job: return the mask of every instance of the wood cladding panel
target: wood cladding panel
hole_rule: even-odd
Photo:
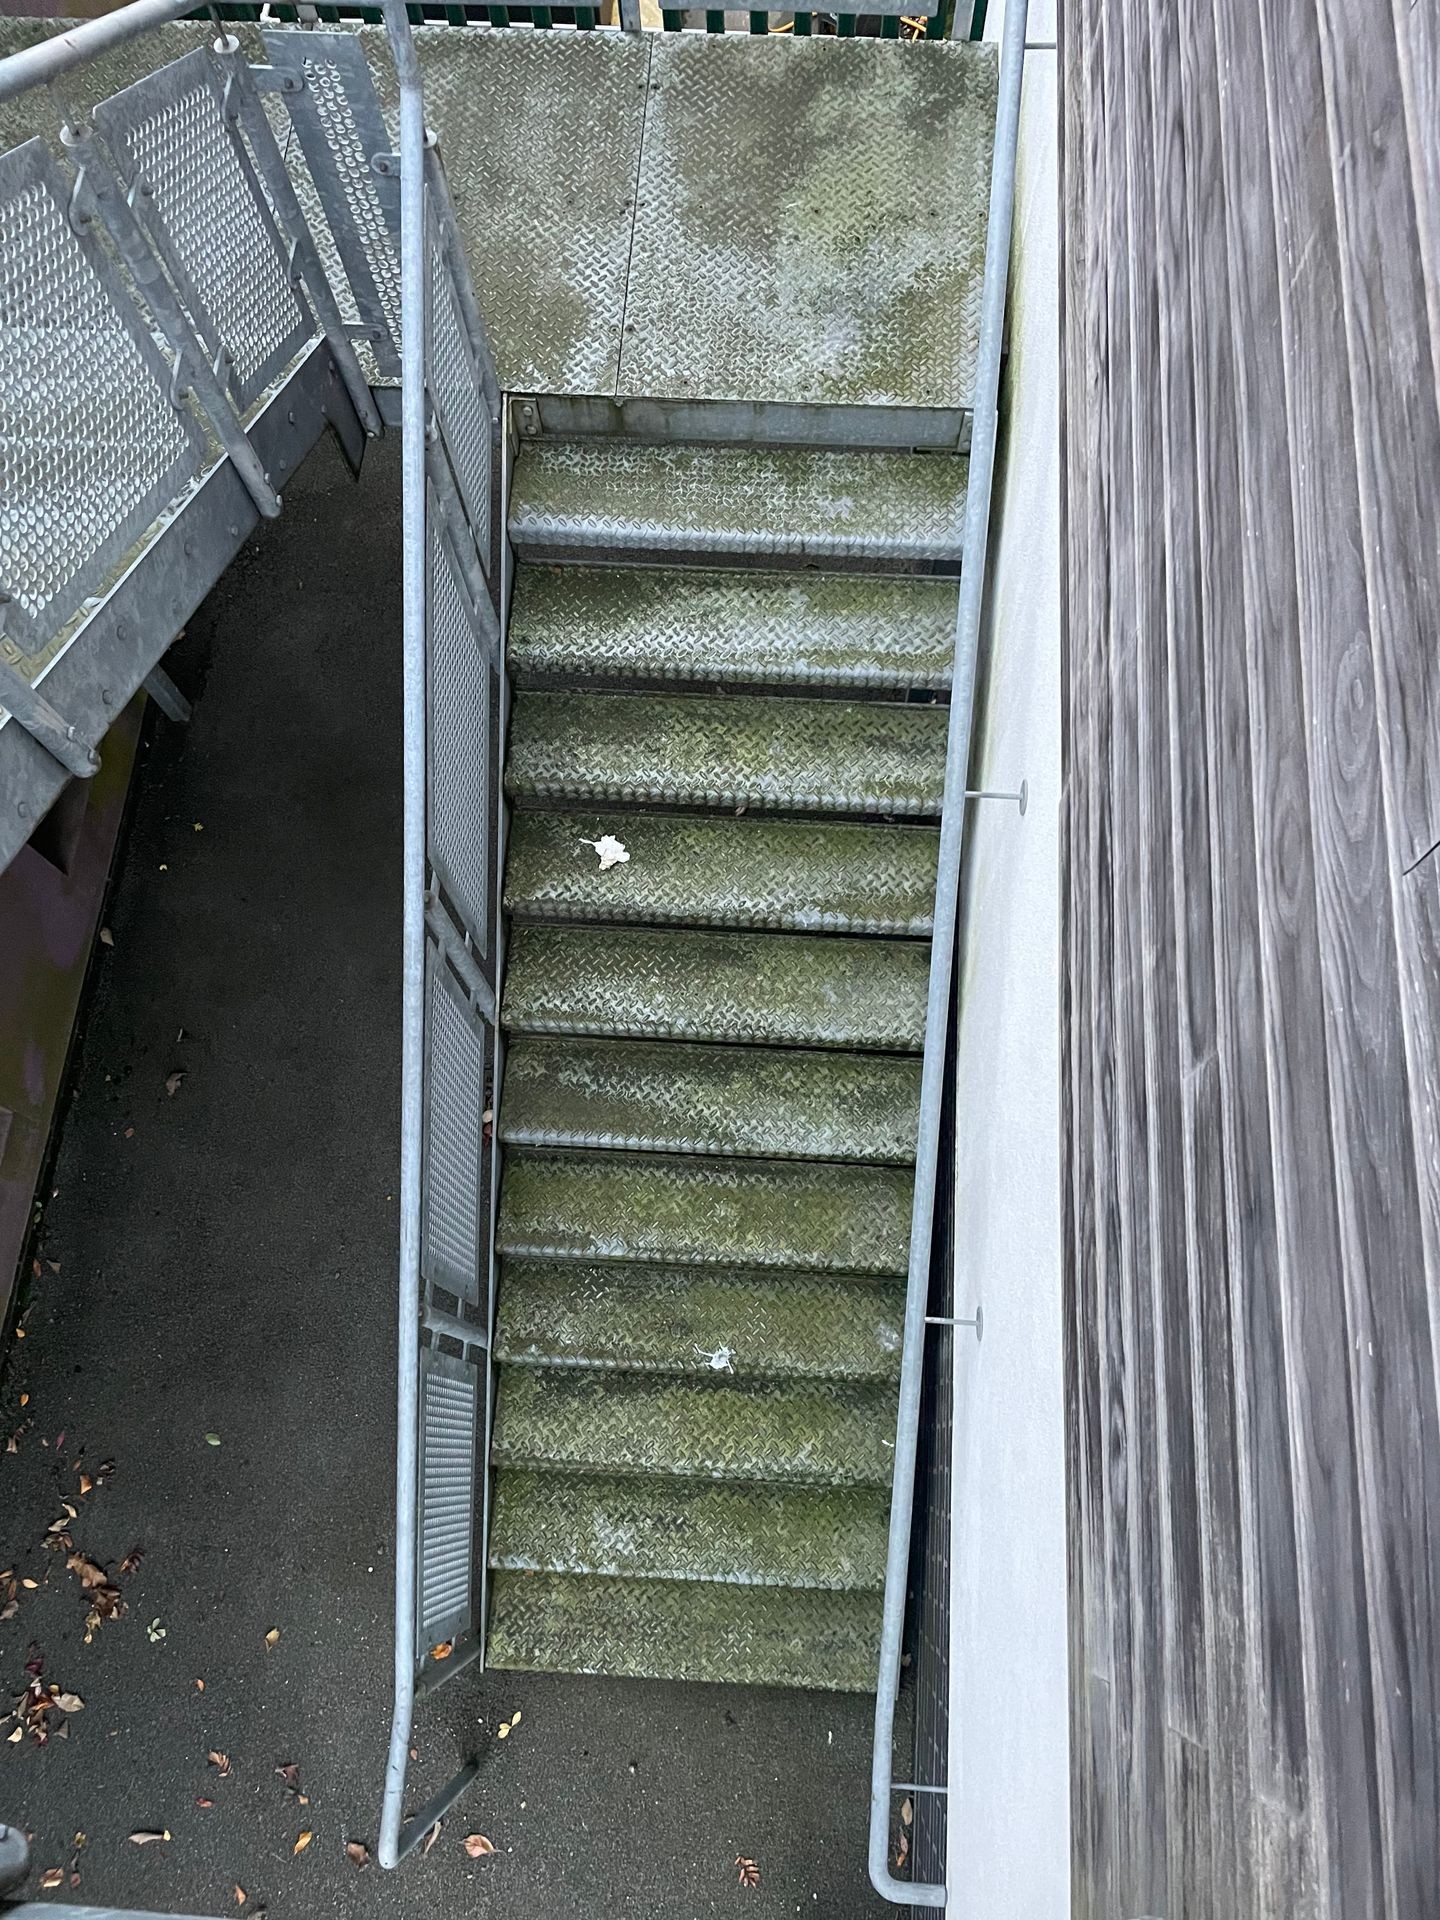
[[[1073,1876],[1078,1914],[1440,1915],[1440,1411],[1436,1396],[1440,1261],[1440,412],[1436,383],[1440,17],[1428,0],[1363,11],[1336,0],[1110,0],[1060,17],[1066,743],[1064,845],[1068,1447],[1071,1482]]]

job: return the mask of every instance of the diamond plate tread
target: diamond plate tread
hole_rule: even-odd
[[[951,681],[958,586],[952,580],[845,574],[776,574],[698,569],[521,565],[514,579],[508,643],[511,677],[520,685],[539,679],[629,680],[857,689],[947,689]]]
[[[654,47],[619,384],[623,396],[787,403],[965,407],[971,404],[977,356],[998,75],[995,47],[961,41],[900,44],[865,38],[711,35],[660,35]]]
[[[552,1474],[506,1468],[495,1476],[489,1543],[491,1568],[515,1571],[878,1592],[884,1587],[889,1499],[885,1491],[867,1488],[817,1489],[658,1479],[644,1476]]]
[[[775,1162],[511,1149],[505,1159],[496,1247],[503,1257],[786,1269],[902,1277],[906,1274],[913,1181],[909,1169],[816,1162]]]
[[[575,920],[928,936],[931,932],[939,834],[927,827],[667,815],[560,813],[519,810],[511,823],[504,891],[505,908],[522,919]],[[606,835],[620,836],[630,858],[602,871],[592,843]]]
[[[747,695],[533,692],[518,694],[512,711],[505,783],[512,797],[547,801],[616,802],[881,815],[888,817],[938,817],[943,797],[948,709],[937,706]]]
[[[502,1363],[691,1374],[706,1378],[804,1378],[885,1382],[898,1380],[905,1300],[904,1285],[823,1275],[732,1272],[728,1270],[520,1260],[506,1263],[499,1298],[495,1353]]]
[[[610,929],[601,940],[591,931],[521,923],[514,927],[507,955],[502,1021],[511,1033],[560,1033],[915,1052],[923,1046],[930,947],[923,943],[764,933],[716,933],[686,930]]]
[[[501,1370],[492,1442],[495,1465],[808,1485],[889,1487],[893,1467],[897,1388],[863,1383],[702,1381],[641,1373],[521,1366]]]
[[[515,460],[508,527],[518,557],[528,559],[590,554],[640,558],[736,556],[958,568],[962,554],[968,460],[956,454],[570,441],[525,441]]]
[[[709,1583],[590,1578],[503,1572],[493,1576],[487,1663],[499,1669],[868,1692],[876,1685],[882,1599],[880,1594]]]
[[[921,1066],[918,1058],[860,1053],[604,1039],[517,1038],[507,1056],[499,1118],[500,1136],[507,1145],[617,1149],[654,1153],[705,1154],[909,1164],[915,1160]]]

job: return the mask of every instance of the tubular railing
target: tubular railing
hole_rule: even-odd
[[[916,1167],[872,1764],[869,1852],[869,1876],[878,1893],[894,1903],[939,1908],[946,1904],[946,1886],[900,1879],[890,1862],[895,1728],[911,1558],[917,1459],[930,1292],[955,952],[992,491],[1025,35],[1028,0],[1008,0],[1004,21],[963,545],[922,1074],[918,1153]],[[943,1782],[905,1782],[904,1790],[934,1792]]]

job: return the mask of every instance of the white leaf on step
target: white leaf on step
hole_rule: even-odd
[[[604,871],[618,864],[628,863],[631,856],[624,844],[618,839],[610,834],[606,834],[593,841],[582,837],[582,843],[593,847],[599,857],[599,870]]]
[[[712,1370],[733,1372],[733,1350],[724,1345],[712,1351],[704,1349],[696,1343],[694,1349],[698,1357],[706,1361]]]

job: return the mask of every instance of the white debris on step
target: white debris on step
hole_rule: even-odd
[[[695,1344],[694,1350],[698,1357],[706,1361],[712,1370],[733,1372],[733,1350],[726,1346],[722,1346],[712,1351]]]
[[[598,839],[592,840],[582,837],[582,843],[593,847],[599,858],[599,869],[604,871],[618,864],[628,863],[631,857],[626,847],[618,838],[606,833]]]

